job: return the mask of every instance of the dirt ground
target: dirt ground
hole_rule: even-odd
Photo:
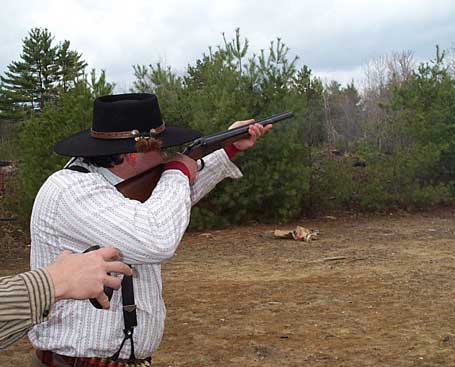
[[[311,366],[455,366],[455,208],[415,214],[397,213],[379,216],[357,216],[345,214],[315,219],[305,219],[287,226],[253,225],[203,233],[187,234],[175,257],[163,265],[164,293],[168,311],[166,330],[160,348],[153,357],[153,365],[159,367],[198,366]],[[19,232],[5,222],[0,222],[1,250],[2,261],[0,276],[27,269],[28,248],[23,245],[25,234]],[[320,229],[320,239],[308,243],[262,237],[263,233],[277,228],[290,230],[297,225]],[[24,338],[20,343],[0,354],[0,366],[29,366],[31,347]]]

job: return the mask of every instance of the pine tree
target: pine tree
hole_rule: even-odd
[[[55,143],[65,137],[82,130],[89,128],[92,120],[93,103],[96,97],[111,94],[115,85],[107,82],[104,70],[97,75],[94,69],[89,74],[81,77],[68,92],[62,94],[55,103],[46,105],[39,114],[34,114],[20,125],[20,131],[17,145],[21,147],[18,182],[18,193],[15,211],[19,213],[23,219],[28,220],[34,199],[39,188],[48,176],[63,166],[67,158],[53,154],[52,147]]]
[[[70,44],[68,40],[56,46],[53,45],[54,37],[47,29],[33,28],[23,42],[23,48],[19,61],[14,61],[9,64],[4,75],[0,77],[0,115],[2,119],[15,121],[20,120],[36,111],[41,111],[47,103],[55,101],[60,88],[66,92],[83,73],[86,66],[85,62],[81,60],[81,55],[75,51],[69,49]]]
[[[67,39],[64,42],[60,44],[58,48],[57,59],[57,63],[59,68],[58,73],[59,78],[58,82],[64,92],[68,91],[69,89],[74,87],[75,83],[84,76],[84,70],[87,65],[85,61],[81,59],[82,55],[75,51],[69,49],[70,43]]]

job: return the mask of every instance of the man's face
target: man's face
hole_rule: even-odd
[[[163,160],[161,150],[153,150],[148,152],[142,153],[136,153],[136,158],[134,164],[134,169],[137,175],[138,174],[158,165],[162,163]]]
[[[164,162],[164,154],[161,150],[157,149],[142,153],[127,153],[123,155],[123,163],[116,165],[110,169],[114,174],[124,179],[128,179],[141,173],[160,164]]]
[[[120,177],[125,178],[130,178],[158,165],[163,162],[162,154],[160,150],[153,150],[148,152],[142,153],[129,153],[124,155],[124,160],[122,164],[114,167],[111,170]]]

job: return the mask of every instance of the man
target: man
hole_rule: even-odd
[[[119,252],[112,248],[104,248],[85,254],[70,254],[67,250],[60,254],[54,263],[45,268],[35,270],[13,276],[0,278],[0,350],[5,348],[17,341],[34,325],[48,320],[52,315],[52,304],[61,299],[77,299],[96,298],[105,309],[109,309],[109,302],[103,290],[104,285],[117,289],[120,287],[120,279],[113,276],[108,276],[108,272],[122,273],[130,276],[132,271],[128,266],[116,260],[120,258]]]
[[[238,152],[254,145],[256,139],[269,130],[256,123],[249,128],[250,137],[204,157],[204,168],[197,172],[197,163],[187,156],[179,155],[164,161],[160,150],[189,142],[200,136],[198,132],[188,129],[166,126],[162,119],[156,95],[147,94],[128,94],[99,97],[94,104],[92,128],[66,138],[54,147],[57,153],[78,158],[70,162],[69,167],[50,176],[37,195],[32,213],[31,228],[32,243],[31,262],[34,268],[44,266],[52,261],[60,249],[82,252],[93,243],[100,245],[110,244],[121,251],[125,262],[132,265],[137,273],[133,286],[122,286],[122,295],[115,291],[108,311],[98,310],[86,301],[63,301],[56,305],[53,319],[34,328],[28,335],[42,364],[50,366],[101,365],[106,362],[101,358],[124,362],[149,364],[151,352],[157,349],[164,331],[165,308],[162,297],[161,262],[173,256],[189,223],[191,207],[226,177],[239,178],[242,174],[230,159]],[[114,185],[161,163],[165,163],[162,175],[150,198],[143,203],[125,198]],[[252,120],[232,125],[237,126]]]

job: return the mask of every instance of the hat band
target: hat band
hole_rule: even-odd
[[[162,133],[165,129],[165,123],[163,122],[159,127],[149,130],[149,132],[141,132],[138,130],[125,131],[113,132],[101,132],[91,129],[90,133],[91,137],[99,139],[122,139],[135,138],[136,140],[142,138],[146,138],[156,136]]]

